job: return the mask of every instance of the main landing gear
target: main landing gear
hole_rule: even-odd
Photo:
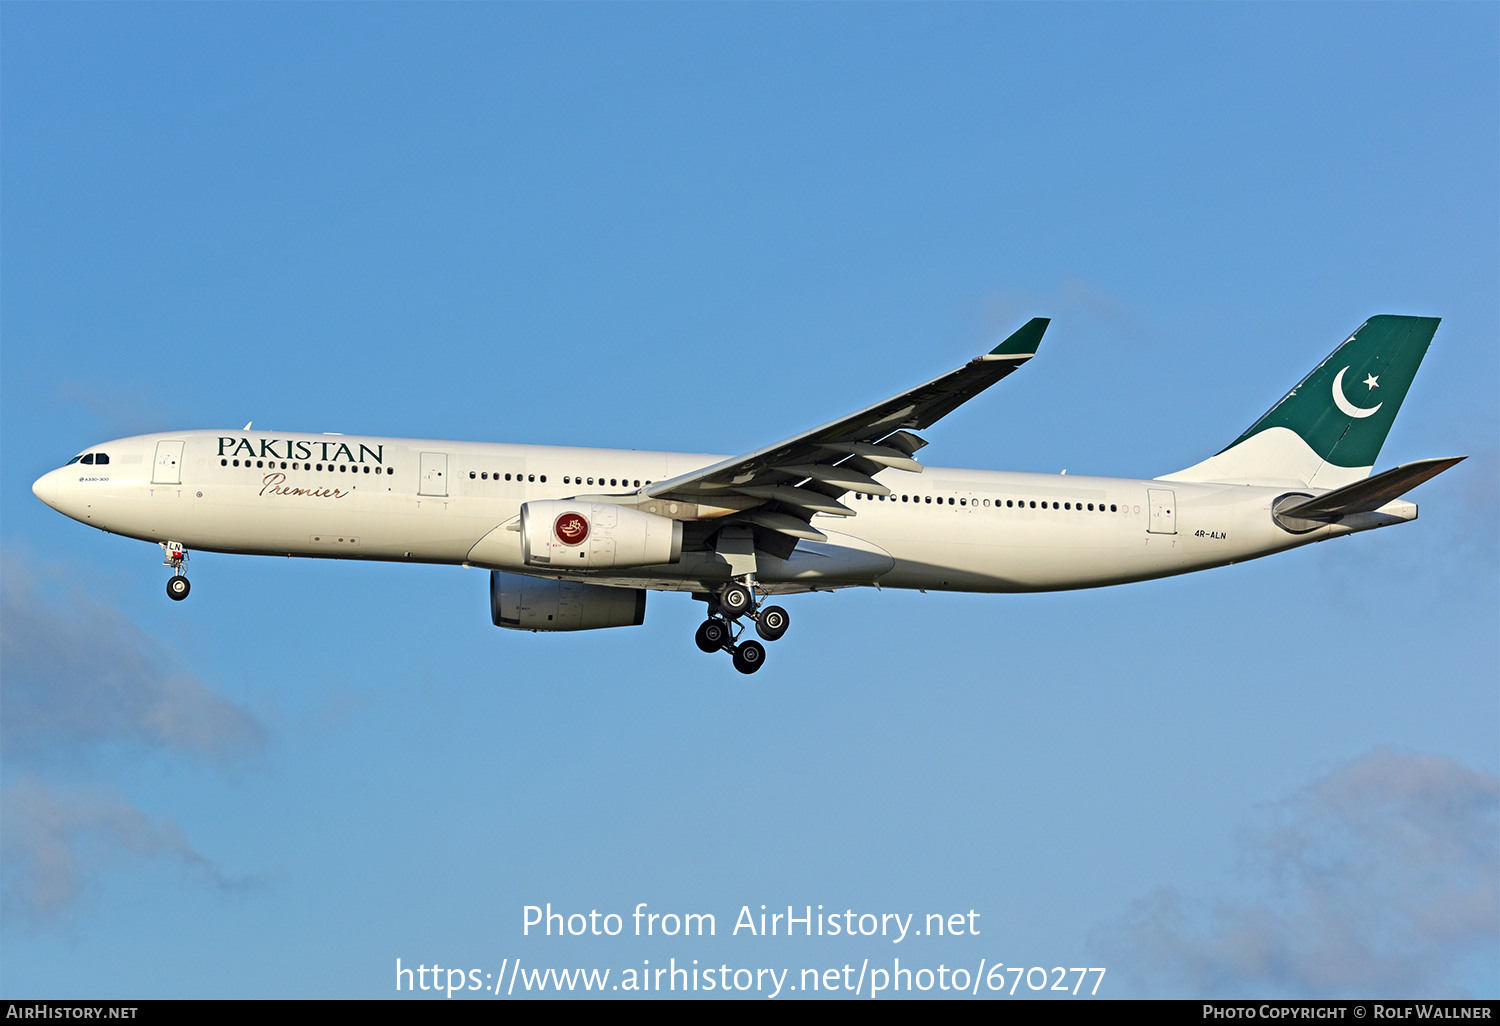
[[[159,543],[165,554],[164,565],[173,569],[174,573],[167,583],[166,589],[169,597],[175,601],[180,601],[186,598],[190,591],[190,582],[185,575],[184,566],[189,557],[180,542],[171,541],[163,543]]]
[[[697,630],[694,641],[703,652],[725,651],[731,653],[735,669],[744,674],[754,673],[763,665],[766,655],[765,646],[753,639],[737,641],[747,627],[739,621],[742,616],[747,616],[754,621],[757,634],[767,642],[780,639],[789,628],[789,614],[780,606],[757,607],[751,587],[744,583],[732,582],[709,599],[710,616]]]

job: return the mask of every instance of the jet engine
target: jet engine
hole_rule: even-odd
[[[558,570],[634,567],[674,563],[680,560],[683,534],[682,522],[614,504],[550,500],[527,502],[521,506],[520,528],[522,557],[526,565]]]
[[[540,631],[571,631],[643,624],[647,592],[643,589],[617,588],[580,582],[546,580],[491,570],[490,593],[493,624],[510,629]]]

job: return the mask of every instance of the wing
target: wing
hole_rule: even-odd
[[[1017,369],[1034,355],[1050,319],[1034,318],[990,352],[945,375],[842,418],[755,451],[649,486],[647,497],[693,504],[699,518],[725,518],[755,526],[756,546],[774,554],[789,554],[798,539],[821,540],[824,536],[808,523],[818,513],[851,517],[855,512],[836,500],[849,490],[882,496],[891,492],[871,476],[887,468],[920,473],[922,468],[912,455],[927,443],[912,432],[932,424]]]

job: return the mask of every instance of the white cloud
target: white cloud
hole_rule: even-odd
[[[264,747],[267,733],[259,721],[181,667],[168,646],[147,634],[122,614],[78,593],[59,603],[44,595],[35,563],[23,553],[7,547],[0,576],[0,747],[8,764],[20,763],[29,771],[0,791],[0,879],[5,917],[47,922],[78,906],[109,874],[143,862],[172,862],[213,887],[234,886],[211,861],[196,850],[172,817],[152,817],[115,790],[93,786],[61,788],[47,782],[44,775],[57,770],[88,776],[92,753],[106,746],[122,746],[126,752],[166,752],[221,764]]]
[[[1138,988],[1153,995],[1203,997],[1460,996],[1475,973],[1491,973],[1500,958],[1500,780],[1442,758],[1379,750],[1340,768],[1270,809],[1270,824],[1245,837],[1244,852],[1261,896],[1241,901],[1199,902],[1166,887],[1133,905],[1127,915],[1100,935],[1101,946]]]
[[[55,789],[31,776],[0,791],[0,813],[6,826],[0,837],[0,891],[6,918],[22,918],[34,921],[48,921],[76,906],[80,898],[105,872],[121,870],[133,862],[160,861],[175,863],[201,881],[224,889],[241,885],[225,877],[212,862],[194,849],[172,818],[153,818],[117,794],[97,790]]]
[[[78,594],[59,604],[48,600],[37,587],[35,570],[24,556],[7,549],[0,581],[0,667],[4,674],[4,688],[0,690],[0,739],[8,757],[41,763],[59,757],[70,758],[82,747],[122,742],[223,761],[265,745],[265,730],[252,714],[222,697],[180,666],[168,646],[144,633],[121,613]]]

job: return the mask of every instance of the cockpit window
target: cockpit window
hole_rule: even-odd
[[[85,465],[93,465],[95,461],[94,453],[92,454],[85,455],[80,462]]]
[[[110,461],[109,456],[104,453],[99,453],[95,455],[95,465],[108,465]]]
[[[79,462],[82,458],[82,455],[78,455],[69,460],[66,465],[72,465]]]

